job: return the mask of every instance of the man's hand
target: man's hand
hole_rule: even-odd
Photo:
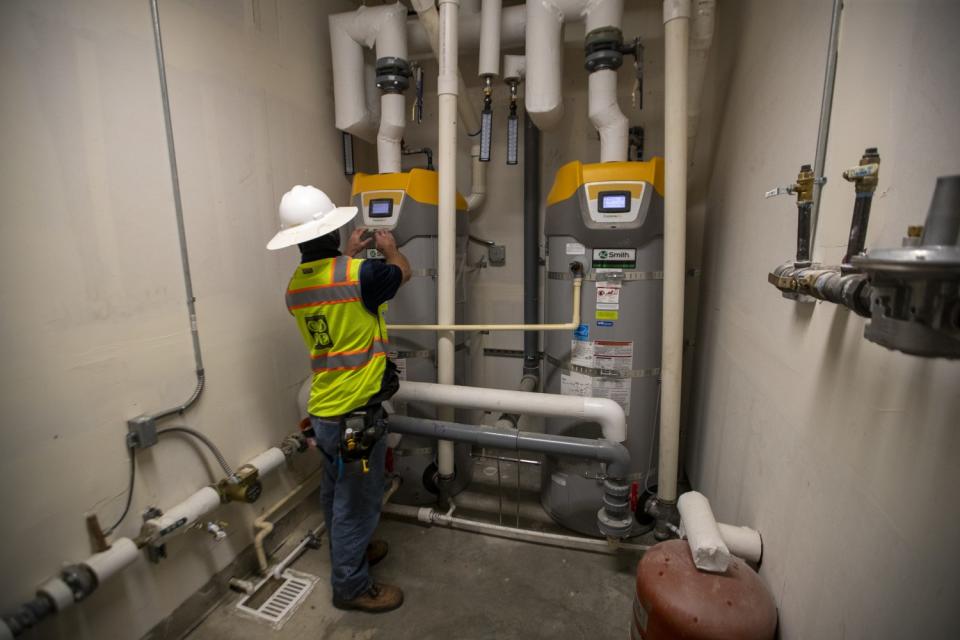
[[[388,256],[390,253],[398,251],[395,238],[390,231],[382,230],[377,230],[375,233],[375,240],[377,248],[384,256]]]
[[[352,257],[356,257],[360,252],[367,248],[372,244],[373,240],[371,237],[363,241],[362,237],[367,230],[360,228],[356,228],[351,234],[346,247],[345,254]]]
[[[375,240],[377,248],[384,256],[387,263],[399,267],[402,273],[402,281],[404,283],[410,279],[412,272],[409,263],[406,258],[397,247],[395,238],[391,232],[384,230],[377,230],[375,234]]]

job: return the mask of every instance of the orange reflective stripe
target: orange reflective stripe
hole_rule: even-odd
[[[319,372],[353,369],[357,369],[365,366],[375,358],[386,354],[386,349],[381,341],[375,339],[369,347],[356,350],[340,352],[330,352],[311,356],[313,372]]]

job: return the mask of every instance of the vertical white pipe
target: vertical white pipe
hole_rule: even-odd
[[[602,69],[589,74],[588,85],[589,115],[591,122],[598,131],[601,139],[601,162],[626,161],[628,152],[628,120],[619,107],[617,99],[617,72],[611,69]]]
[[[716,0],[695,0],[690,21],[689,66],[689,75],[688,152],[692,153],[692,146],[696,136],[699,122],[707,61],[713,38],[715,23],[715,10]]]
[[[564,17],[552,3],[541,0],[532,0],[527,3],[526,32],[526,62],[527,70],[525,98],[526,111],[540,130],[553,129],[560,121],[563,114],[563,106],[561,98],[562,48],[561,36]]]
[[[502,5],[502,0],[483,0],[481,11],[481,21],[480,44],[478,71],[480,76],[499,76],[500,36]]]
[[[438,264],[438,289],[437,312],[439,324],[455,323],[456,241],[456,175],[458,72],[458,20],[459,0],[440,0],[439,9],[438,140]],[[438,383],[450,385],[454,384],[455,356],[453,331],[440,331],[438,335],[437,355]],[[449,441],[439,441],[438,446],[438,472],[441,478],[450,478],[454,472],[454,444]],[[452,408],[442,406],[438,412],[440,420],[452,420],[454,416]]]
[[[623,0],[594,0],[596,1],[584,3],[587,5],[584,10],[585,14],[585,29],[586,33],[598,28],[607,27],[615,27],[620,28],[622,21],[623,7],[624,3]]]
[[[400,93],[383,93],[380,98],[380,124],[377,137],[378,171],[381,174],[401,172],[401,146],[405,125],[405,102],[404,95]]]
[[[658,493],[659,500],[671,506],[677,500],[677,479],[679,444],[684,316],[687,166],[688,53],[690,0],[665,0],[663,5],[665,28],[665,200],[662,361],[661,365],[662,393],[660,429]]]

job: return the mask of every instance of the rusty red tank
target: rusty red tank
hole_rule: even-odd
[[[760,577],[742,560],[734,558],[724,574],[702,572],[695,568],[687,542],[682,540],[671,540],[656,545],[647,552],[638,565],[631,638],[637,640],[772,640],[777,624],[777,609],[771,593]]]

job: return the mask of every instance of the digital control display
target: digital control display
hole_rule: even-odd
[[[629,212],[631,208],[631,195],[629,191],[607,191],[599,193],[598,200],[598,211],[602,213],[622,213]]]
[[[369,218],[387,218],[392,217],[394,201],[388,198],[389,199],[374,199],[370,201],[369,208]]]

